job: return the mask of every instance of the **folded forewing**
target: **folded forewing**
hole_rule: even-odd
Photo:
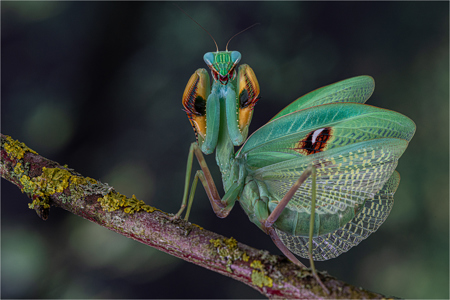
[[[268,123],[255,132],[246,142],[238,153],[238,157],[244,158],[248,167],[252,169],[261,168],[276,163],[321,152],[327,152],[333,149],[359,143],[363,146],[366,141],[383,138],[389,138],[402,139],[408,141],[412,138],[415,130],[415,125],[408,117],[396,112],[367,105],[352,103],[337,103],[324,105],[291,113]]]
[[[369,76],[359,76],[337,82],[315,90],[297,99],[277,114],[272,120],[295,111],[323,104],[343,102],[365,103],[374,91],[375,85],[373,78]]]

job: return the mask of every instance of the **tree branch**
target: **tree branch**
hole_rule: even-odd
[[[1,176],[17,186],[33,200],[28,206],[35,210],[41,218],[47,219],[51,205],[59,207],[116,232],[162,251],[221,274],[231,277],[252,287],[268,298],[307,298],[311,299],[324,298],[385,298],[381,295],[345,283],[334,278],[325,273],[320,273],[322,280],[332,293],[327,296],[314,278],[309,269],[301,269],[283,257],[270,254],[266,251],[258,250],[238,242],[232,238],[226,238],[220,235],[206,230],[197,225],[181,220],[171,221],[170,215],[148,205],[134,197],[128,198],[118,193],[111,187],[94,179],[82,176],[66,166],[62,166],[39,155],[24,144],[1,133],[1,159],[0,168]]]

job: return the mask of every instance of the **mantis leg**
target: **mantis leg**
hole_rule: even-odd
[[[274,228],[270,226],[267,230],[269,235],[272,239],[275,244],[282,252],[287,258],[297,265],[303,268],[307,267],[299,261],[290,251],[283,243],[277,234]]]
[[[185,185],[182,202],[180,209],[174,217],[175,220],[175,218],[179,218],[186,207],[188,196],[189,190],[189,186],[191,175],[193,160],[194,148],[196,143],[192,143],[189,151],[186,170],[185,181]],[[189,198],[189,203],[188,210],[186,213],[185,219],[186,221],[188,216],[189,216],[191,205],[192,200],[191,199],[195,193],[196,188],[198,180],[198,176],[196,172],[196,176],[194,178],[191,189],[191,194]]]
[[[191,190],[189,195],[189,199],[186,213],[184,218],[187,222],[189,216],[193,201],[193,198],[195,194],[196,186],[197,188],[198,179],[200,176],[200,171],[199,169],[196,173],[196,174],[192,183]],[[171,219],[177,219],[179,218],[186,207],[186,202],[188,189],[185,188],[185,193],[183,199],[182,204],[179,210],[175,216]],[[190,179],[190,176],[186,178]],[[189,185],[189,180],[188,183]]]
[[[277,220],[283,210],[292,198],[295,193],[308,177],[312,175],[312,190],[311,213],[310,221],[309,242],[309,256],[311,269],[315,278],[327,294],[331,294],[319,277],[315,268],[312,253],[312,242],[314,229],[315,213],[316,191],[316,168],[312,166],[306,169],[295,183],[285,195],[263,224],[267,232],[277,246],[283,253],[287,257],[294,263],[302,267],[304,267],[282,242],[276,233],[275,229],[273,227],[274,222]]]
[[[284,196],[280,202],[268,217],[263,225],[267,228],[272,226],[278,218],[291,199],[298,189],[306,180],[312,173],[312,171],[313,167],[308,167],[290,189]]]
[[[185,186],[181,208],[173,218],[179,218],[188,203],[188,208],[186,213],[185,220],[188,218],[192,204],[197,184],[199,178],[204,187],[216,215],[223,218],[227,216],[234,202],[232,204],[224,203],[219,195],[215,184],[201,150],[196,142],[191,144],[188,157],[185,182]],[[192,168],[194,153],[202,169],[197,171],[192,184],[190,195],[189,192],[189,186]],[[189,195],[189,204],[188,201],[188,193]]]
[[[313,240],[313,236],[315,220],[315,214],[316,192],[316,168],[312,166],[312,190],[311,211],[309,237],[309,242],[308,251],[310,263],[310,266],[314,276],[319,283],[326,292],[328,294],[330,294],[329,290],[327,289],[319,277],[315,268],[312,252]]]

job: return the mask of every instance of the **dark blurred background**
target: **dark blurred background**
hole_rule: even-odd
[[[257,22],[262,24],[233,39],[228,48],[242,52],[242,62],[252,66],[260,83],[262,97],[256,108],[250,131],[255,131],[290,102],[313,89],[353,76],[366,74],[375,77],[377,86],[369,104],[401,112],[415,121],[418,130],[396,169],[403,175],[391,215],[376,233],[348,252],[333,260],[317,263],[318,268],[352,284],[385,294],[408,298],[449,298],[449,2],[178,2],[180,6],[213,35],[222,50],[232,35]],[[108,183],[127,196],[135,195],[149,204],[168,212],[176,212],[181,201],[188,148],[195,138],[187,117],[181,109],[181,97],[190,75],[198,68],[204,68],[203,53],[215,50],[214,43],[206,33],[172,4],[167,2],[2,2],[1,7],[1,127],[1,132],[23,142],[43,156],[69,166],[82,174]],[[2,180],[1,235],[1,290],[3,298],[261,298],[260,294],[245,285],[168,255],[112,232],[58,208],[51,209],[49,220],[44,222],[26,205],[31,201],[13,185]],[[269,237],[251,223],[238,205],[226,220],[215,217],[203,189],[198,188],[190,221],[254,247],[280,253]],[[220,175],[215,166],[214,155],[206,157],[217,183],[221,187]]]

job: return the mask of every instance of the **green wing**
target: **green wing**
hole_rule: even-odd
[[[253,178],[265,184],[269,193],[269,210],[272,211],[287,192],[293,185],[308,166],[312,165],[316,166],[316,208],[317,218],[324,218],[331,215],[338,215],[350,207],[359,208],[367,199],[371,199],[381,190],[396,168],[398,161],[409,143],[405,140],[394,138],[382,138],[354,144],[307,156],[274,164],[251,172]],[[311,208],[311,198],[312,182],[310,176],[300,187],[287,205],[286,209],[309,216]]]
[[[379,192],[396,168],[398,160],[405,150],[415,131],[415,124],[408,118],[395,112],[362,104],[350,103],[332,103],[294,112],[269,122],[253,134],[238,153],[238,159],[244,159],[250,175],[267,186],[270,196],[269,208],[273,209],[308,166],[314,165],[317,169],[317,198],[316,213],[321,214],[332,215],[351,207],[359,206]],[[291,210],[300,213],[309,213],[311,200],[311,178],[308,178],[295,194],[287,206]],[[316,154],[304,147],[308,138],[322,132],[323,128],[328,128],[326,139]]]
[[[399,113],[367,105],[354,103],[332,103],[298,111],[283,116],[269,122],[251,135],[238,153],[237,157],[245,158],[248,169],[254,170],[285,161],[307,156],[312,153],[307,146],[316,133],[324,133],[323,129],[327,129],[326,142],[317,142],[315,146],[320,146],[320,151],[325,153],[333,149],[357,143],[360,144],[374,139],[385,138],[393,138],[408,141],[412,138],[415,130],[415,125],[410,119]]]
[[[339,226],[324,228],[323,234],[314,238],[314,259],[321,260],[332,258],[346,251],[376,230],[386,218],[392,206],[393,196],[399,182],[399,176],[395,169],[399,159],[405,150],[415,131],[415,124],[407,117],[395,112],[362,104],[369,98],[373,91],[374,84],[372,77],[362,76],[343,81],[315,91],[299,99],[276,115],[273,119],[250,136],[235,157],[246,165],[249,176],[267,188],[269,209],[271,212],[308,166],[314,165],[317,171],[316,198],[316,221],[338,220]],[[277,221],[274,225],[280,237],[292,252],[307,257],[307,238],[298,235],[306,228],[302,221],[309,220],[311,209],[311,177],[304,182],[293,196],[283,212],[288,217]],[[353,211],[357,214],[349,223],[344,215]]]
[[[344,102],[365,103],[372,94],[375,87],[375,83],[372,77],[368,76],[359,76],[343,80],[315,90],[297,99],[277,114],[272,120],[276,119],[284,115],[303,109],[324,104],[333,103]]]
[[[374,198],[366,201],[363,208],[360,211],[351,221],[341,228],[326,235],[313,238],[313,259],[321,261],[334,258],[347,251],[361,242],[378,229],[388,216],[394,203],[393,195],[397,189],[400,179],[399,173],[395,171],[380,191],[376,194]],[[308,237],[294,236],[290,235],[279,230],[276,230],[283,243],[294,253],[304,258],[308,258]]]

